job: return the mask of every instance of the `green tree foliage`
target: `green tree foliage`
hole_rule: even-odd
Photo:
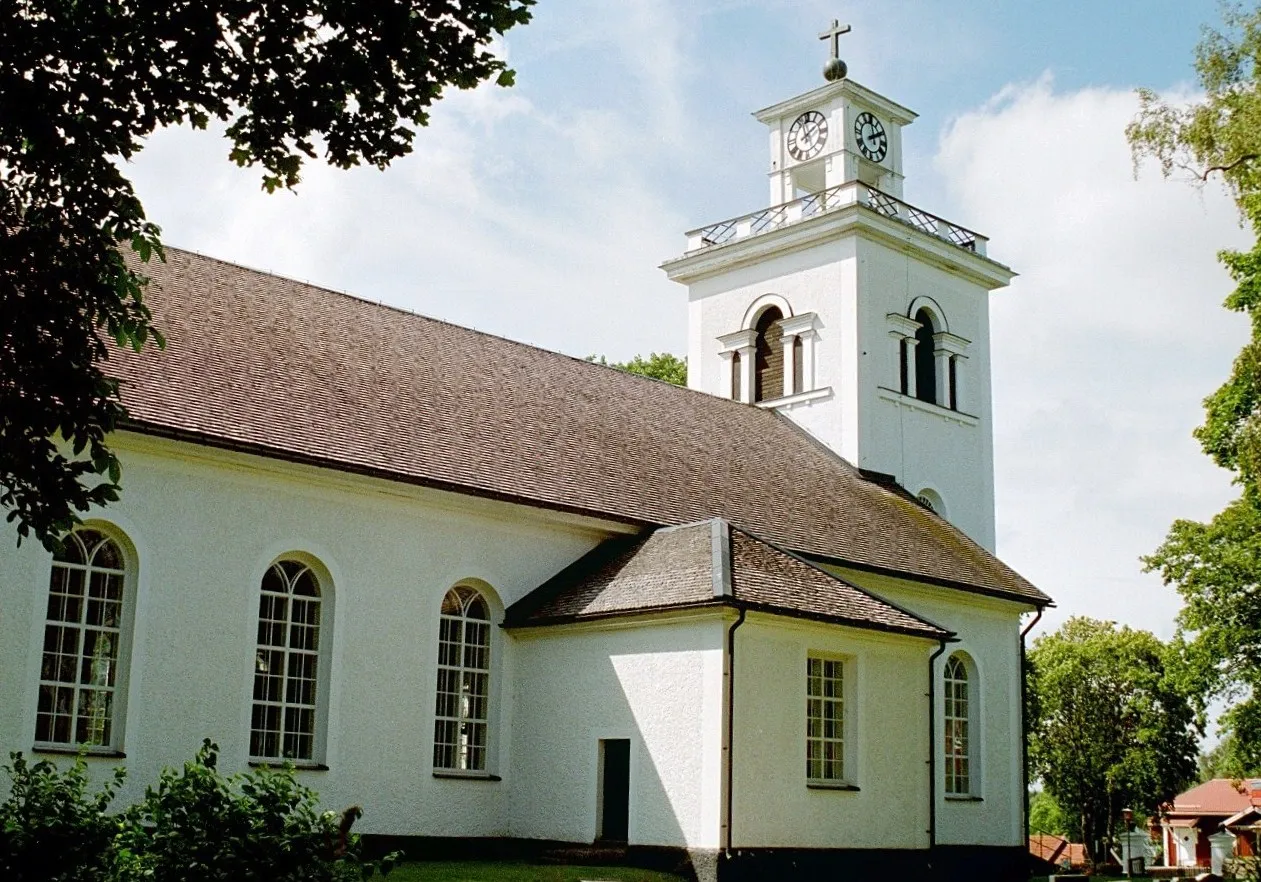
[[[669,353],[652,353],[646,358],[638,355],[624,363],[609,363],[604,356],[588,356],[586,360],[630,373],[661,380],[675,385],[687,386],[687,369],[686,360]]]
[[[1195,778],[1199,723],[1193,681],[1185,677],[1176,647],[1166,646],[1150,633],[1078,616],[1069,620],[1055,633],[1038,638],[1030,651],[1030,690],[1037,694],[1036,717],[1030,720],[1029,750],[1032,770],[1065,815],[1065,825],[1097,861],[1104,855],[1103,842],[1114,833],[1122,808],[1129,807],[1142,814],[1151,814]]]
[[[119,768],[110,783],[89,796],[86,765],[82,757],[64,773],[47,761],[30,766],[16,753],[6,770],[13,782],[9,798],[0,805],[0,878],[8,882],[237,882],[242,879],[275,882],[347,882],[369,878],[378,871],[389,873],[392,857],[378,863],[363,861],[358,837],[349,831],[360,810],[356,806],[341,814],[319,811],[316,794],[296,782],[292,768],[258,770],[228,777],[217,772],[217,747],[208,741],[181,770],[164,770],[156,787],[147,788],[144,800],[116,815],[107,812],[125,773]]]
[[[1029,806],[1029,834],[1043,833],[1069,837],[1077,834],[1071,827],[1069,819],[1054,798],[1045,789],[1031,794]]]
[[[143,262],[163,255],[159,228],[148,220],[124,170],[155,128],[185,123],[205,129],[213,118],[225,125],[232,162],[260,168],[267,191],[297,186],[304,160],[319,157],[342,169],[365,163],[381,168],[410,151],[417,127],[427,124],[429,108],[446,87],[469,88],[490,78],[509,86],[514,76],[487,48],[492,37],[528,20],[531,0],[467,0],[458,4],[405,0],[347,3],[336,0],[15,0],[0,6],[0,504],[17,524],[19,539],[32,533],[51,548],[86,508],[118,498],[120,471],[106,438],[125,416],[117,384],[104,369],[111,345],[141,349],[150,341],[163,343],[143,299]]]
[[[1241,742],[1233,733],[1229,733],[1210,749],[1201,753],[1198,762],[1198,781],[1203,782],[1216,778],[1242,779],[1261,776],[1261,763],[1256,755],[1248,755],[1246,748],[1241,750]]]
[[[94,793],[89,793],[86,763],[81,758],[64,773],[47,761],[31,765],[19,754],[13,754],[10,765],[2,767],[12,781],[8,797],[0,806],[0,878],[9,882],[106,882],[111,878],[108,855],[119,824],[106,813],[124,776],[122,770],[115,771],[114,779]]]
[[[1194,432],[1203,449],[1217,464],[1233,472],[1242,496],[1207,523],[1176,520],[1163,544],[1143,561],[1147,570],[1157,572],[1180,592],[1184,605],[1179,617],[1180,632],[1205,688],[1238,702],[1221,721],[1240,758],[1261,758],[1261,604],[1261,420],[1261,68],[1261,8],[1248,10],[1236,5],[1224,8],[1224,28],[1206,31],[1196,50],[1195,67],[1205,97],[1186,106],[1170,105],[1148,90],[1140,90],[1141,111],[1126,131],[1137,163],[1145,157],[1155,158],[1166,176],[1188,173],[1196,183],[1220,178],[1234,198],[1244,221],[1259,239],[1250,251],[1222,251],[1219,256],[1236,285],[1224,306],[1249,316],[1252,336],[1239,354],[1225,383],[1205,399],[1205,422]]]

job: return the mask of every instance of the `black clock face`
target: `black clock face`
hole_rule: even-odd
[[[818,111],[809,111],[798,117],[792,124],[788,132],[787,145],[789,154],[798,161],[812,159],[822,151],[827,141],[828,129],[826,118]]]
[[[888,139],[887,134],[882,124],[872,113],[864,111],[856,117],[854,128],[855,139],[860,153],[866,158],[877,163],[883,161],[888,152]]]

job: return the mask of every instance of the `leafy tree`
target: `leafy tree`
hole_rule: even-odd
[[[1085,846],[1096,863],[1104,856],[1104,841],[1112,835],[1124,806],[1151,815],[1195,778],[1199,726],[1198,697],[1191,687],[1195,680],[1184,677],[1176,647],[1168,647],[1149,633],[1083,617],[1074,617],[1053,634],[1038,637],[1029,654],[1031,669],[1030,690],[1037,693],[1036,717],[1030,721],[1030,758],[1033,771],[1066,816],[1066,826]]]
[[[118,498],[120,469],[106,438],[125,416],[117,383],[104,369],[112,345],[142,349],[150,340],[163,345],[144,300],[143,263],[163,255],[159,228],[148,220],[123,170],[157,127],[186,123],[204,130],[213,118],[225,124],[232,162],[261,167],[267,191],[297,186],[304,159],[320,157],[341,169],[365,163],[381,168],[410,151],[417,127],[427,124],[429,108],[446,87],[470,88],[489,78],[510,86],[514,74],[486,48],[492,36],[528,20],[531,0],[465,0],[459,3],[401,0],[348,3],[337,0],[15,0],[0,7],[0,503],[17,526],[19,540],[32,533],[50,547],[79,520],[77,513]]]
[[[1234,734],[1227,734],[1214,747],[1201,753],[1198,760],[1198,781],[1203,782],[1216,778],[1244,779],[1261,775],[1261,758],[1246,755],[1241,749],[1240,742]]]
[[[1031,794],[1029,806],[1029,834],[1043,833],[1064,836],[1072,836],[1074,831],[1070,827],[1069,819],[1054,798],[1045,789]]]
[[[588,356],[586,360],[630,373],[661,380],[675,385],[687,386],[687,369],[686,360],[669,353],[652,353],[646,358],[638,355],[624,363],[609,363],[604,356]]]
[[[1237,702],[1223,718],[1223,729],[1240,757],[1261,760],[1261,553],[1261,165],[1261,9],[1246,10],[1236,5],[1224,8],[1224,28],[1206,31],[1196,50],[1195,67],[1205,97],[1185,106],[1171,105],[1149,90],[1140,90],[1141,112],[1126,131],[1137,163],[1146,156],[1155,158],[1166,176],[1186,172],[1196,184],[1219,179],[1234,197],[1242,218],[1259,239],[1250,251],[1222,251],[1219,256],[1236,285],[1224,306],[1249,316],[1252,336],[1237,357],[1227,382],[1205,399],[1205,421],[1194,433],[1206,453],[1219,465],[1233,472],[1242,495],[1207,523],[1177,520],[1162,545],[1143,561],[1147,570],[1159,572],[1166,584],[1175,585],[1185,603],[1179,615],[1179,629],[1206,688]]]

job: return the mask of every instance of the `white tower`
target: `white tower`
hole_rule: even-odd
[[[861,469],[887,474],[991,551],[994,546],[994,522],[988,295],[1008,284],[1015,273],[986,256],[986,238],[903,202],[902,129],[916,114],[849,79],[836,53],[836,38],[849,29],[834,26],[820,37],[833,40],[832,58],[825,70],[828,84],[755,113],[770,130],[770,208],[690,231],[685,254],[662,265],[669,277],[689,288],[688,382],[691,387],[781,412]]]

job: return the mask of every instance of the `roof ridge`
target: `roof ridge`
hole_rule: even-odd
[[[741,533],[785,556],[795,560],[816,571],[864,595],[913,619],[948,635],[947,639],[953,640],[956,636],[956,632],[900,605],[851,582],[821,567],[805,558],[774,543],[746,529],[732,524],[731,529]],[[733,593],[733,597],[739,602],[739,597]]]

